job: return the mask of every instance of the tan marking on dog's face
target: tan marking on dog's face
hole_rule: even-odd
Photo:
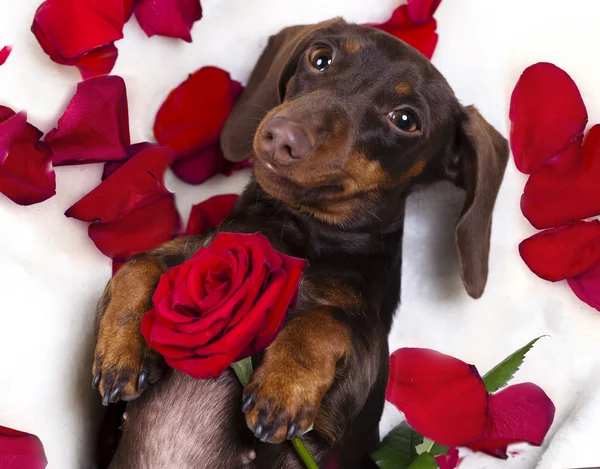
[[[424,160],[417,160],[413,165],[413,166],[406,171],[403,176],[407,179],[413,178],[417,176],[424,170],[426,163]]]
[[[412,89],[411,85],[409,83],[405,82],[400,82],[402,83],[398,83],[395,87],[395,91],[397,95],[401,96],[405,96],[411,93]]]
[[[374,190],[386,186],[389,182],[389,176],[378,161],[369,159],[360,152],[353,152],[344,168],[351,176],[349,183],[354,185],[354,192],[364,192]],[[351,189],[349,192],[353,192]]]
[[[347,53],[352,54],[356,53],[360,48],[360,44],[358,42],[350,40],[349,42],[348,40],[344,46],[344,49]]]

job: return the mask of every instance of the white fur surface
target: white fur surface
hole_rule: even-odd
[[[404,346],[432,347],[475,364],[482,373],[535,336],[549,334],[532,350],[514,382],[531,381],[541,385],[557,405],[556,420],[542,449],[516,445],[506,463],[483,455],[467,455],[461,469],[569,468],[600,465],[597,444],[600,427],[600,313],[579,302],[565,283],[551,284],[535,277],[520,260],[516,245],[535,231],[519,212],[519,198],[526,180],[510,162],[494,216],[489,282],[484,297],[474,302],[462,290],[453,243],[453,226],[462,201],[460,193],[445,186],[419,193],[410,199],[406,224],[402,301],[390,339],[391,350]],[[27,208],[16,206],[0,195],[0,424],[37,434],[45,445],[50,469],[92,468],[91,456],[101,409],[99,396],[91,388],[93,307],[110,275],[110,262],[97,251],[87,235],[86,224],[65,218],[62,212],[99,183],[100,165],[57,168],[57,196],[44,203]],[[443,0],[436,15],[440,40],[433,59],[464,104],[474,104],[506,136],[508,128],[508,106],[511,90],[523,69],[536,61],[550,61],[565,69],[580,86],[592,123],[600,122],[600,61],[596,59],[600,46],[600,2],[589,0]],[[167,93],[193,71],[204,65],[219,65],[244,83],[268,36],[284,26],[321,20],[340,15],[354,22],[383,22],[398,4],[399,0],[203,0],[204,18],[193,27],[193,44],[157,37],[148,39],[133,19],[125,26],[125,39],[117,43],[120,55],[114,71],[127,81],[133,142],[151,139],[154,115]],[[30,121],[46,132],[52,128],[74,90],[80,74],[73,68],[56,65],[43,53],[29,29],[39,0],[0,1],[0,45],[14,44],[14,51],[0,71],[0,104],[29,111]],[[169,175],[168,186],[176,192],[179,208],[186,219],[191,206],[213,194],[240,191],[248,174],[239,172],[231,178],[217,177],[201,187],[187,186]],[[389,405],[380,426],[385,433],[402,419],[400,413]]]

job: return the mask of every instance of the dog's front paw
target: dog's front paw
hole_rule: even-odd
[[[165,368],[163,358],[150,348],[145,341],[138,328],[120,328],[109,332],[106,327],[101,326],[95,352],[95,357],[93,367],[93,381],[92,386],[100,392],[103,397],[102,402],[105,406],[120,400],[130,401],[139,397],[149,384],[155,383],[161,376]]]
[[[268,361],[260,366],[253,375],[249,383],[244,390],[242,409],[245,413],[248,426],[260,440],[272,443],[280,443],[286,439],[290,439],[307,431],[314,421],[324,395],[330,386],[330,380],[317,370],[306,369],[298,364],[292,357],[278,363]]]

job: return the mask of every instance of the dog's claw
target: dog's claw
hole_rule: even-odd
[[[141,392],[146,386],[148,377],[148,371],[143,369],[138,378],[137,389],[137,390]]]
[[[255,432],[255,437],[259,439],[260,440],[262,440],[264,437],[263,432],[264,434],[264,428],[262,423],[260,422],[256,425]]]
[[[110,393],[109,400],[110,403],[115,403],[117,402],[119,398],[119,394],[120,394],[122,390],[122,386],[121,385],[117,385]]]
[[[294,438],[295,435],[298,430],[299,427],[298,424],[294,423],[289,426],[287,434],[287,439],[290,439]]]
[[[100,383],[101,375],[100,373],[96,373],[93,378],[92,384],[92,388],[94,389],[98,389],[99,383]]]
[[[252,393],[252,395],[245,397],[242,407],[242,411],[245,413],[249,410],[254,402],[254,396]]]
[[[107,392],[105,392],[102,399],[102,405],[106,407],[109,405],[109,393]]]

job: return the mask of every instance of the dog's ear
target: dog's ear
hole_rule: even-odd
[[[263,117],[273,108],[281,103],[285,95],[286,86],[293,75],[300,55],[303,51],[300,47],[313,33],[336,23],[345,24],[344,19],[336,18],[316,24],[289,27],[270,37],[266,47],[259,59],[242,94],[236,103],[222,130],[220,141],[222,150],[226,159],[233,162],[241,161],[251,156],[254,135]]]
[[[492,217],[492,213],[508,160],[509,152],[507,140],[486,121],[474,107],[468,106],[462,110],[456,145],[445,166],[446,176],[457,185],[465,189],[467,193],[463,209],[455,228],[455,240],[458,253],[462,281],[469,295],[478,299],[483,293],[487,281]]]

